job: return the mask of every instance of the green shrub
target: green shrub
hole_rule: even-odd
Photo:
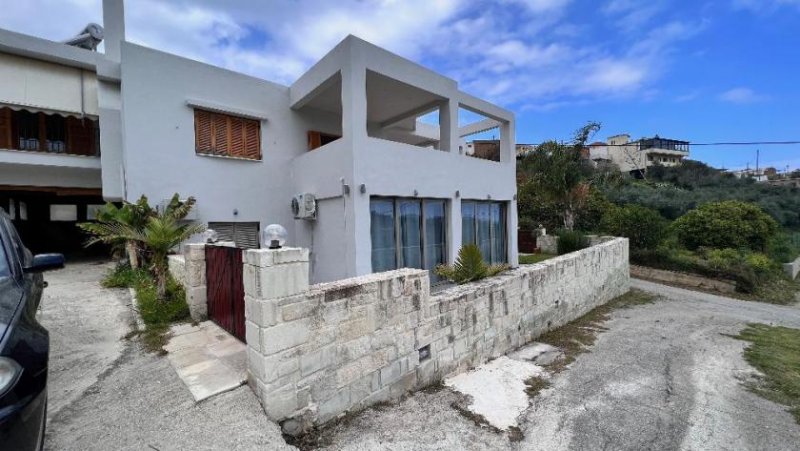
[[[633,204],[620,207],[614,207],[607,210],[602,219],[600,227],[603,232],[611,235],[629,238],[631,248],[638,249],[653,249],[666,237],[668,226],[667,221],[655,210]]]
[[[557,231],[558,238],[557,249],[558,254],[562,255],[583,249],[589,246],[588,238],[581,232],[577,231],[561,230]]]
[[[478,246],[471,244],[463,246],[460,250],[456,261],[453,266],[444,265],[440,265],[434,270],[436,274],[449,280],[455,283],[462,284],[478,280],[496,275],[508,269],[508,265],[503,264],[497,265],[489,265],[483,261],[483,257]]]
[[[778,233],[778,223],[757,205],[738,201],[725,201],[723,202],[705,204],[685,214],[674,222],[673,227],[681,244],[692,250],[702,247],[722,249],[727,248],[743,248],[759,251],[765,250],[769,241]]]
[[[132,269],[130,265],[127,261],[117,265],[105,275],[101,283],[103,287],[110,288],[131,288],[135,287],[138,281],[147,278],[148,276],[147,272],[143,269]]]
[[[165,325],[174,322],[185,320],[189,318],[189,310],[185,298],[185,293],[181,284],[177,282],[171,277],[168,278],[166,290],[166,297],[165,301],[159,301],[157,293],[157,287],[155,283],[152,279],[144,279],[140,280],[136,287],[137,301],[139,311],[145,323],[149,326]]]
[[[796,259],[800,254],[800,243],[793,238],[794,235],[782,232],[775,235],[767,244],[767,253],[771,259],[779,263],[787,263]]]

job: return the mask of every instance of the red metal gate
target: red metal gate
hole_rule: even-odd
[[[244,311],[245,307],[242,268],[242,249],[233,247],[215,246],[208,245],[206,250],[207,304],[209,318],[241,341],[245,342],[245,316]]]

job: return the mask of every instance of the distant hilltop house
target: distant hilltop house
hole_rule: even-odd
[[[628,172],[634,174],[640,174],[646,172],[649,167],[656,165],[671,167],[679,165],[689,156],[689,141],[660,138],[657,134],[654,138],[644,138],[634,141],[630,141],[630,135],[622,134],[609,137],[606,143],[596,142],[588,145],[588,157],[597,164],[613,164],[619,167],[622,172]]]
[[[635,141],[630,141],[630,135],[623,134],[609,137],[607,142],[598,141],[587,145],[581,152],[582,158],[592,161],[595,165],[610,164],[618,166],[621,171],[637,174],[645,173],[647,168],[657,164],[668,167],[680,165],[689,155],[689,142],[662,138],[657,135],[652,138],[645,138]],[[516,158],[522,158],[535,150],[536,146],[532,144],[516,144]]]

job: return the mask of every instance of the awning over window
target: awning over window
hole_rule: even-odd
[[[14,55],[0,53],[0,104],[15,109],[24,109],[34,112],[44,112],[50,114],[70,115],[79,117],[83,115],[98,116],[97,85],[96,74],[85,70]]]

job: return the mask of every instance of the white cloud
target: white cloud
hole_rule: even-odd
[[[636,41],[628,34],[622,42],[586,40],[586,24],[571,22],[572,0],[337,0],[271,0],[268,7],[255,0],[127,0],[126,5],[126,32],[130,41],[288,85],[350,33],[433,68],[459,81],[462,89],[505,105],[548,109],[609,97],[643,95],[654,92],[652,86],[668,69],[669,55],[676,44],[695,35],[703,24],[676,22],[656,23],[656,17],[663,12],[663,0],[656,0],[647,4],[630,0],[613,0],[597,9],[620,23],[646,25],[649,32],[636,34]],[[74,35],[89,21],[102,22],[100,0],[31,0],[9,3],[0,19],[0,27],[58,40]]]
[[[750,104],[760,102],[766,100],[766,96],[757,93],[750,88],[742,87],[737,87],[724,92],[719,95],[719,99],[726,102],[738,104]]]

